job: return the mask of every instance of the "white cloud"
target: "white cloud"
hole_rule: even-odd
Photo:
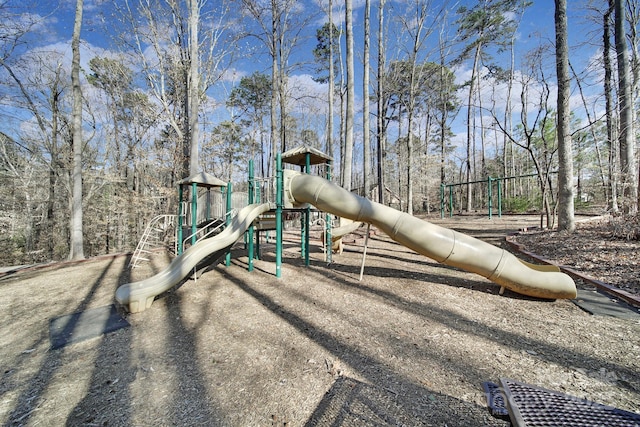
[[[224,71],[221,76],[219,80],[223,82],[228,82],[234,84],[238,83],[242,78],[248,75],[246,71],[235,68],[229,68]]]

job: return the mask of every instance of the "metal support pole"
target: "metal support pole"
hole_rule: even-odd
[[[448,216],[452,217],[453,215],[453,187],[451,184],[449,187],[449,208],[450,215]]]
[[[232,189],[232,183],[228,181],[226,192],[226,226],[228,227],[231,222],[231,215],[232,205],[231,201]],[[231,263],[231,246],[226,254],[225,265],[228,267]]]
[[[183,238],[183,207],[182,203],[183,197],[183,190],[182,185],[179,185],[178,210],[178,216],[177,239],[177,256],[181,255],[183,251],[183,246],[182,242]]]
[[[206,219],[208,223],[211,219],[211,187],[207,187],[206,200]]]
[[[194,246],[197,240],[197,234],[196,236],[197,230],[197,184],[193,182],[191,186],[192,190],[192,215],[191,233],[192,231],[191,240],[191,245]]]
[[[493,179],[489,176],[487,179],[488,189],[487,188],[488,204],[488,209],[489,219],[492,219],[492,183]]]
[[[304,249],[304,258],[305,266],[309,266],[310,261],[309,257],[310,245],[310,220],[311,208],[308,203],[304,216],[305,221],[304,226],[304,243],[303,241]],[[310,153],[306,153],[305,157],[306,159],[305,169],[305,173],[309,174],[311,170],[310,157]]]
[[[367,227],[365,239],[362,259],[360,271],[359,281],[362,281],[363,276],[366,257],[367,250],[370,231],[370,225],[368,222]]]
[[[305,237],[307,230],[305,226],[306,222],[305,218],[306,216],[306,210],[302,210],[300,217],[300,228],[301,232],[300,247],[301,258],[304,259],[306,258],[306,254]],[[301,173],[308,173],[304,165],[300,169]]]
[[[444,190],[445,186],[444,183],[441,183],[440,188],[440,209],[441,219],[445,218],[444,217],[445,204],[444,199]]]
[[[501,219],[502,215],[502,180],[498,178],[497,182],[498,202],[498,210],[499,216]]]
[[[276,277],[281,278],[282,253],[283,249],[282,210],[283,212],[283,172],[281,154],[277,153],[276,174],[277,183],[276,190]]]
[[[326,212],[325,219],[325,260],[327,264],[331,264],[332,260],[332,235],[331,237],[332,227],[331,214]],[[328,159],[327,164],[326,179],[331,182],[331,161]]]
[[[247,236],[248,234],[248,246],[247,250],[248,254],[248,270],[249,272],[253,271],[254,247],[254,228],[253,223],[249,226]],[[248,201],[249,205],[254,203],[254,188],[255,184],[254,179],[254,163],[252,158],[249,162],[249,164]]]
[[[260,258],[261,251],[260,250],[260,242],[261,236],[260,238],[261,233],[260,230],[256,230],[255,236],[256,234],[255,258],[259,260]],[[254,186],[255,194],[255,202],[258,203],[262,203],[261,190],[261,185],[258,183],[259,184]]]

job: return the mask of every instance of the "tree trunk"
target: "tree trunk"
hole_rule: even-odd
[[[631,95],[631,85],[629,59],[626,40],[624,0],[615,0],[615,39],[618,69],[618,87],[619,123],[619,129],[620,163],[623,181],[623,194],[625,198],[625,211],[634,214],[638,209],[638,183],[636,175],[635,154],[632,115],[633,101]]]
[[[446,60],[444,40],[441,31],[439,38],[439,55],[440,61],[439,74],[440,100],[441,104],[440,108],[441,112],[439,119],[440,137],[439,135],[440,163],[440,185],[443,186],[446,180],[446,140],[447,128],[446,124],[447,120],[448,102],[448,88],[446,96],[444,91],[445,85],[445,66]],[[428,155],[428,148],[425,147],[426,154]]]
[[[279,77],[278,87],[279,97],[280,132],[280,151],[284,152],[288,150],[287,141],[287,134],[286,130],[287,124],[286,95],[286,87],[285,72],[282,52],[278,55],[279,61],[278,75]],[[282,49],[282,40],[279,44],[280,49]]]
[[[328,125],[327,134],[326,153],[332,157],[334,156],[333,149],[334,118],[334,95],[335,87],[334,52],[333,21],[332,0],[329,0],[329,26],[330,30],[329,45],[329,70],[328,93]]]
[[[472,105],[476,87],[475,83],[478,65],[480,59],[481,45],[479,42],[476,47],[472,69],[472,73],[469,86],[467,110],[467,132],[466,155],[466,189],[467,193],[466,208],[467,212],[470,212],[472,207],[472,188],[470,182],[471,182],[472,164],[472,155],[475,150],[474,143],[473,109]]]
[[[617,213],[619,209],[617,197],[618,153],[614,117],[613,82],[613,73],[610,54],[611,50],[610,40],[611,38],[611,17],[614,7],[613,0],[609,0],[609,7],[603,17],[603,52],[604,74],[604,87],[606,118],[607,142],[609,149],[609,168],[608,172],[609,176],[610,204],[610,208],[612,212]]]
[[[406,181],[407,195],[407,208],[406,212],[411,215],[413,215],[413,186],[412,182],[413,168],[413,141],[412,132],[411,128],[413,124],[413,113],[410,112],[409,114],[407,140],[407,147],[406,170],[406,175],[407,183]]]
[[[69,260],[84,259],[83,238],[82,178],[82,94],[79,75],[80,63],[80,53],[79,49],[83,7],[83,0],[77,0],[72,41],[72,66],[71,75],[73,94],[73,115],[72,119],[73,127],[73,161],[72,184],[72,201],[71,224],[70,247]]]
[[[627,17],[629,32],[628,40],[630,45],[631,59],[630,67],[631,69],[631,99],[632,104],[639,98],[640,94],[640,35],[638,31],[640,28],[640,6],[635,2],[630,1],[626,3],[627,5]],[[637,108],[631,108],[632,112],[632,123],[638,123],[638,112]],[[638,174],[638,180],[637,184],[640,188],[640,174]],[[638,201],[640,204],[640,193]]]
[[[378,12],[379,14],[378,21],[378,50],[377,73],[377,151],[377,172],[378,202],[384,204],[384,151],[384,98],[383,93],[384,87],[383,83],[385,62],[385,54],[383,36],[384,38],[384,12],[385,0],[380,0]]]
[[[188,117],[189,123],[190,150],[189,169],[189,175],[194,175],[200,171],[199,160],[199,130],[198,117],[200,100],[199,57],[199,41],[198,37],[200,13],[200,7],[199,0],[188,0],[189,10],[189,82],[187,90],[188,96],[189,113]]]
[[[507,92],[505,109],[504,114],[504,119],[505,127],[511,135],[513,131],[512,122],[512,107],[511,96],[513,88],[515,69],[515,40],[516,36],[515,32],[510,41],[510,65],[507,86]],[[513,156],[514,151],[512,143],[505,133],[503,140],[503,151],[502,155],[503,159],[502,172],[504,177],[515,175],[512,170],[514,161]],[[509,189],[511,185],[508,180],[503,180],[502,196],[505,197],[509,194]]]
[[[354,65],[354,49],[352,0],[345,0],[346,45],[347,90],[345,124],[345,140],[344,163],[344,175],[342,178],[342,185],[346,190],[351,190],[352,169],[353,155],[354,133],[355,88]]]
[[[571,232],[575,231],[573,186],[573,166],[572,143],[570,128],[570,108],[569,104],[570,92],[570,80],[568,62],[568,54],[566,0],[555,0],[556,51],[556,62],[558,85],[557,110],[557,130],[559,161],[558,186],[559,193],[558,230]]]
[[[363,87],[363,179],[364,177],[363,185],[364,189],[362,194],[366,197],[369,197],[370,185],[370,167],[371,163],[370,154],[370,129],[369,106],[369,88],[370,38],[370,0],[365,0],[365,7],[364,30]]]
[[[277,6],[272,0],[272,32],[271,36],[272,68],[272,85],[270,109],[271,145],[271,167],[273,176],[276,177],[276,158],[278,151],[278,136],[277,115],[279,79],[278,74],[279,71],[277,53],[278,52],[277,45]]]

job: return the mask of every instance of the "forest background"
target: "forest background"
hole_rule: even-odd
[[[441,193],[451,191],[453,203],[442,208],[466,211],[487,209],[489,178],[504,178],[499,189],[505,211],[541,211],[553,227],[557,211],[570,213],[559,224],[570,229],[574,208],[593,207],[601,211],[636,214],[638,201],[638,110],[640,78],[640,6],[629,0],[563,2],[508,0],[453,1],[441,0],[304,0],[62,0],[58,2],[2,0],[0,6],[0,265],[13,265],[128,251],[134,249],[147,223],[156,215],[177,213],[177,181],[203,170],[246,192],[248,160],[255,161],[258,176],[273,176],[275,154],[304,144],[332,155],[334,179],[347,189],[413,214],[441,209]]]

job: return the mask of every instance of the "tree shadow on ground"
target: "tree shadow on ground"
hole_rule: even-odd
[[[208,385],[204,381],[205,376],[200,367],[199,352],[197,347],[198,339],[196,335],[197,330],[189,327],[183,321],[186,311],[192,309],[180,292],[173,292],[167,296],[165,307],[166,313],[165,317],[169,322],[169,328],[167,332],[167,338],[170,343],[167,349],[167,354],[171,363],[175,366],[176,382],[173,386],[176,398],[171,399],[172,408],[169,412],[174,419],[169,423],[172,425],[221,425],[224,417],[218,408],[214,407],[212,403],[214,400],[210,397]],[[209,301],[199,312],[208,313],[212,310]],[[203,322],[195,322],[196,326]]]
[[[70,351],[65,347],[48,351],[37,372],[28,380],[28,384],[20,395],[16,400],[16,404],[13,410],[10,414],[6,426],[15,425],[27,425],[31,416],[38,408],[42,403],[43,397],[56,373],[60,368],[65,352]],[[69,308],[68,312],[75,313],[85,311],[94,299],[97,291],[101,287],[114,263],[115,259],[113,257],[90,287],[86,294],[78,304],[74,308]],[[36,348],[44,344],[48,339],[47,330],[43,330],[39,338],[31,346]],[[63,333],[70,335],[76,326],[75,322],[69,322]],[[3,378],[3,383],[10,383],[11,378]],[[15,369],[16,372],[20,370]]]
[[[459,425],[464,425],[468,422],[480,422],[476,416],[470,417],[469,412],[478,409],[467,403],[448,395],[427,390],[416,390],[419,397],[399,398],[397,392],[365,383],[349,377],[340,377],[334,383],[305,424],[305,427],[326,426],[351,426],[364,425],[368,426],[385,425],[395,426],[408,425],[452,425],[452,421]],[[511,425],[505,421],[496,420],[490,425]]]
[[[89,425],[107,425],[114,422],[123,425],[130,425],[132,421],[132,411],[130,389],[130,385],[136,379],[137,369],[131,362],[131,354],[132,332],[130,327],[101,337],[93,370],[85,396],[81,399],[68,416],[66,426]],[[131,279],[128,257],[115,283],[116,288],[118,283],[128,283]],[[115,294],[115,287],[111,293]]]
[[[580,353],[565,347],[558,347],[531,337],[511,332],[486,324],[482,324],[444,309],[436,304],[424,303],[409,301],[389,290],[374,288],[358,282],[354,282],[337,277],[333,279],[338,285],[357,289],[361,292],[366,292],[382,298],[385,302],[395,307],[429,319],[444,325],[454,330],[508,346],[519,350],[523,352],[534,351],[537,357],[551,363],[560,364],[567,367],[593,370],[597,368],[617,372],[623,377],[640,379],[638,373],[629,368],[589,354]],[[634,392],[638,392],[637,388],[627,381],[621,381],[619,386]],[[312,267],[318,270],[318,274],[325,274],[317,267]],[[513,298],[519,298],[519,294],[513,294]],[[527,297],[525,298],[540,301],[546,301]],[[518,318],[511,321],[517,322]]]
[[[281,318],[301,333],[349,365],[374,386],[362,386],[353,396],[345,398],[349,407],[356,402],[366,404],[368,412],[373,413],[370,424],[360,421],[360,425],[423,425],[428,418],[433,425],[444,425],[454,420],[460,425],[505,426],[504,422],[491,417],[486,409],[475,404],[436,392],[414,382],[387,366],[383,361],[324,331],[319,329],[264,293],[235,276],[232,271],[222,271],[223,276],[255,299],[267,309]],[[344,408],[344,403],[329,397],[317,409],[310,419],[308,425],[327,425],[316,421],[323,420],[332,403]],[[354,425],[349,422],[357,419],[348,417],[337,423],[335,419],[331,425],[340,426]],[[346,379],[346,387],[356,387],[361,383]],[[342,381],[335,387],[343,387]]]

